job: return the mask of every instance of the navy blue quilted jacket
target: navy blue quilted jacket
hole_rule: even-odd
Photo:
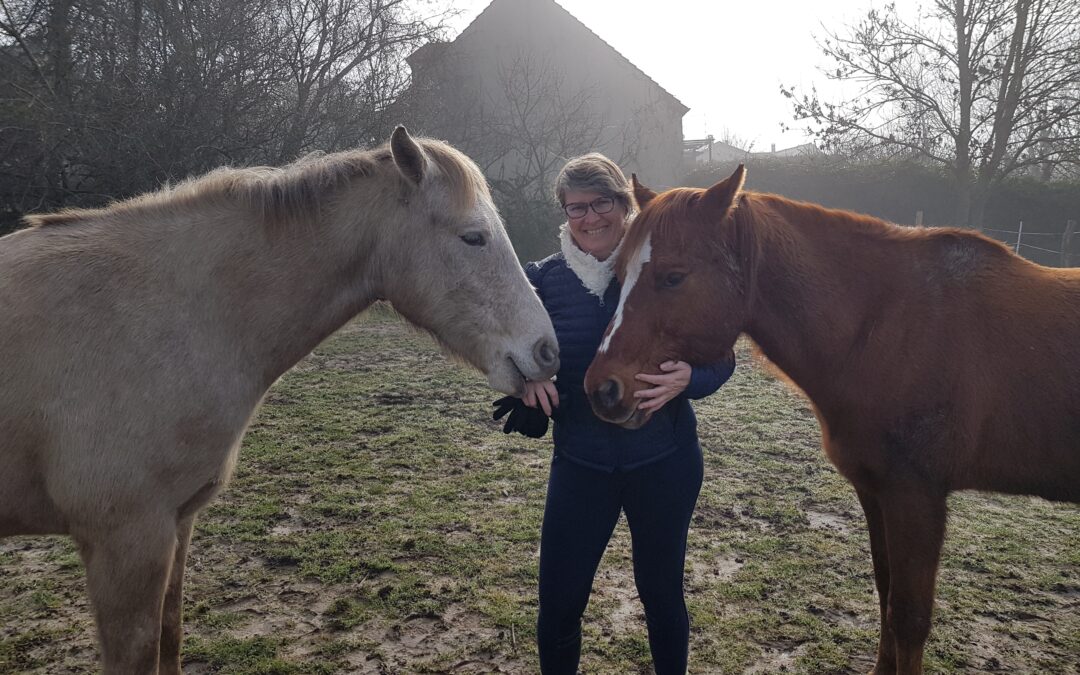
[[[716,391],[730,376],[734,368],[734,361],[710,366],[693,366],[690,384],[683,393],[658,410],[646,424],[637,430],[628,430],[601,420],[593,413],[584,391],[584,376],[599,346],[604,332],[618,305],[620,288],[614,278],[601,299],[589,292],[560,252],[538,262],[527,263],[525,271],[552,319],[560,349],[560,368],[555,382],[561,404],[553,416],[553,431],[555,454],[590,467],[608,471],[633,469],[658,460],[678,450],[697,449],[696,417],[688,400],[702,398]]]

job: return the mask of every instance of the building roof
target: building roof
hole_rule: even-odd
[[[630,66],[631,70],[655,85],[660,92],[679,110],[680,117],[690,110],[686,105],[643,71],[567,10],[554,0],[492,0],[451,43],[429,43],[416,50],[407,60],[412,65],[416,59],[423,61],[444,54],[443,50],[453,42],[470,33],[486,14],[495,7],[513,2],[525,2],[534,4],[538,7],[548,7],[557,12],[569,21],[585,30],[622,62]]]
[[[763,152],[754,154],[759,154],[763,156],[782,157],[803,157],[822,154],[821,150],[812,143],[809,142],[791,147],[778,150],[773,150],[767,153]]]

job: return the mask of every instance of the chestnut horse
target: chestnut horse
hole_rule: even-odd
[[[378,299],[386,299],[410,321],[432,332],[445,347],[485,373],[492,388],[515,395],[523,391],[523,378],[549,378],[558,368],[557,344],[550,319],[524,276],[480,170],[467,157],[442,142],[412,138],[401,126],[384,148],[311,157],[283,169],[222,169],[170,189],[104,208],[29,217],[30,227],[0,240],[0,534],[70,534],[83,558],[105,673],[180,673],[182,581],[194,516],[228,481],[247,424],[271,384],[344,323]]]
[[[1080,497],[1080,270],[1044,268],[1018,257],[998,242],[962,229],[907,229],[870,217],[789,200],[779,196],[741,191],[746,170],[741,166],[732,176],[708,189],[677,188],[659,195],[633,181],[640,212],[622,245],[616,267],[623,285],[619,307],[584,383],[597,415],[631,427],[644,421],[635,406],[636,374],[672,357],[705,364],[719,359],[742,332],[810,398],[819,419],[826,455],[855,488],[867,520],[881,614],[880,635],[875,673],[920,674],[924,644],[929,634],[936,573],[945,530],[947,494],[957,489],[991,490],[1077,503]]]

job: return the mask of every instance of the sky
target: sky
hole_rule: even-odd
[[[691,109],[683,118],[684,138],[733,137],[757,151],[787,148],[809,140],[803,132],[781,132],[781,121],[793,125],[791,103],[779,93],[781,84],[808,91],[815,83],[821,92],[838,92],[816,68],[829,65],[815,41],[828,28],[834,30],[854,23],[873,6],[881,7],[882,0],[626,0],[557,0],[563,7]],[[456,37],[491,0],[446,0],[461,13],[449,20],[450,38]],[[898,0],[897,5],[912,4],[915,0]]]

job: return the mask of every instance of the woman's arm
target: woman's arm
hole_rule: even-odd
[[[694,400],[701,399],[716,392],[730,377],[733,373],[735,368],[735,358],[732,350],[726,359],[713,364],[693,367],[690,382],[683,393],[688,398]]]
[[[700,399],[717,391],[733,372],[735,364],[733,351],[726,360],[713,364],[694,367],[683,361],[669,361],[659,364],[662,374],[656,375],[640,373],[635,378],[655,386],[635,392],[635,397],[643,399],[638,408],[647,411],[655,411],[677,396],[683,395],[691,399]]]
[[[536,262],[529,262],[525,264],[524,269],[525,274],[529,282],[538,293],[541,286],[542,279],[544,275],[541,266]]]

